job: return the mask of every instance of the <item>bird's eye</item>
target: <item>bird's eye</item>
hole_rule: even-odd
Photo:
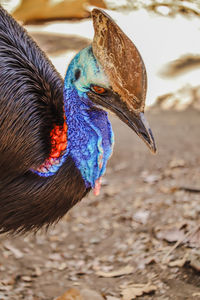
[[[74,77],[75,75],[75,80],[78,80],[81,74],[81,73],[80,69],[76,69],[75,73]]]
[[[91,87],[94,92],[98,94],[102,94],[106,92],[105,88],[98,86],[94,85]]]

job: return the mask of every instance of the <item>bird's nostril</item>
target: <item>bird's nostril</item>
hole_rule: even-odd
[[[149,141],[149,137],[146,132],[142,131],[144,132],[141,132],[142,135],[146,141]]]

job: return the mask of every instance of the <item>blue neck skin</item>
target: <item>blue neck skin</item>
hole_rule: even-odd
[[[107,161],[111,155],[114,141],[111,125],[108,119],[107,112],[99,109],[95,109],[94,105],[87,95],[87,91],[89,90],[90,84],[97,84],[107,86],[106,78],[102,71],[97,64],[97,62],[91,51],[91,47],[88,47],[80,52],[72,61],[69,67],[65,78],[64,91],[64,105],[66,116],[66,120],[68,128],[67,135],[67,141],[68,141],[66,154],[64,156],[70,155],[73,159],[77,168],[79,169],[85,182],[86,187],[90,187],[94,188],[96,182],[105,172]],[[81,74],[79,79],[75,78],[76,70],[80,70]]]
[[[41,167],[32,171],[40,176],[47,177],[55,174],[65,161],[68,155],[70,155],[74,161],[77,168],[79,169],[84,180],[87,188],[91,187],[94,188],[97,181],[105,172],[107,161],[111,155],[114,141],[111,125],[108,119],[107,112],[95,107],[94,103],[88,98],[87,93],[90,89],[91,84],[99,85],[103,87],[109,87],[109,83],[106,76],[93,55],[91,45],[78,53],[69,65],[65,79],[64,86],[64,106],[66,117],[67,129],[67,149],[61,157],[53,159],[51,163],[47,159]]]

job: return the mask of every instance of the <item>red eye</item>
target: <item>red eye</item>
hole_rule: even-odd
[[[97,86],[93,86],[92,88],[96,93],[101,94],[105,93],[105,89],[103,87]]]

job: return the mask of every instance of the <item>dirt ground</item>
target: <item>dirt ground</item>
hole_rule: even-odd
[[[79,291],[86,290],[85,300],[107,299],[112,300],[122,299],[127,300],[135,299],[136,295],[141,295],[139,299],[200,299],[200,232],[199,228],[200,194],[196,189],[200,189],[200,158],[199,154],[200,144],[199,134],[200,122],[199,112],[192,110],[187,110],[182,112],[164,111],[153,109],[146,114],[157,142],[158,154],[154,156],[131,130],[116,119],[111,116],[116,141],[113,155],[108,165],[100,196],[95,197],[92,193],[72,210],[64,219],[47,232],[42,232],[24,237],[12,237],[0,236],[0,299],[50,300],[60,296],[70,288],[74,288]],[[78,298],[62,298],[66,299],[80,299]],[[147,282],[149,288],[145,289]]]

